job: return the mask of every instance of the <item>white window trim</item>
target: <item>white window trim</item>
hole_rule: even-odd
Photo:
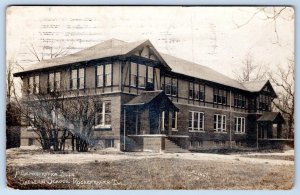
[[[103,82],[105,87],[109,87],[112,86],[112,73],[113,75],[112,70],[113,72],[112,68],[113,70],[113,64],[109,63],[110,64],[105,64],[104,71],[105,69],[104,74],[104,78]],[[110,83],[107,82],[107,78],[110,76]],[[110,66],[110,72],[107,71],[108,68],[106,67]]]
[[[236,120],[237,124],[235,124],[235,134],[245,134],[245,126],[246,122],[245,117],[235,117],[235,122]],[[240,119],[242,120],[240,120],[241,122],[238,126],[239,120]],[[239,129],[238,131],[238,127],[239,125]]]
[[[78,68],[77,76],[78,80],[78,89],[84,89],[85,87],[85,68],[80,68]],[[82,69],[83,71],[83,75],[84,76],[80,77],[80,70]],[[82,88],[80,84],[83,79],[83,85]]]
[[[111,128],[111,124],[109,125],[105,124],[105,115],[106,117],[105,109],[106,105],[104,105],[110,101],[103,101],[102,104],[102,114],[101,112],[102,116],[102,121],[100,121],[100,124],[94,126],[94,128],[98,129],[103,128],[101,129],[106,128]]]
[[[137,79],[138,81],[138,64],[133,62],[131,62],[130,65],[130,84],[129,82],[130,87],[137,87],[137,81],[138,83]],[[132,70],[133,68],[132,67],[134,63],[136,66],[136,70],[134,74]],[[136,82],[135,83],[131,83],[133,82],[132,79],[132,75],[134,75],[136,80],[135,79]]]
[[[177,126],[178,117],[177,119],[178,116],[178,112],[176,111],[175,111],[175,128],[172,128],[172,131],[178,131]],[[173,120],[173,116],[172,115],[172,120]],[[172,122],[173,122],[173,121],[172,121]]]
[[[226,115],[216,114],[213,116],[217,116],[216,119],[216,128],[214,128],[214,132],[217,133],[227,133],[226,127],[227,125],[226,119]],[[219,118],[220,116],[221,118],[221,123],[220,121],[221,125],[221,126],[220,130],[218,127],[219,123],[218,124]],[[223,128],[223,123],[225,122],[225,128]],[[225,118],[225,121],[224,120]],[[215,124],[215,121],[214,122]]]
[[[96,68],[97,84],[96,83],[97,87],[103,87],[104,85],[104,78],[103,80],[104,72],[104,65],[99,64],[99,66],[98,64]],[[99,81],[100,79],[98,78],[101,78],[102,82],[100,85]],[[99,71],[100,69],[101,66],[101,71]]]
[[[204,129],[205,126],[204,125],[205,118],[204,120],[204,112],[192,111],[188,111],[192,113],[192,127],[188,127],[190,133],[191,132],[202,132],[206,131]],[[198,129],[195,129],[194,126],[194,119],[195,121],[194,116],[194,114],[195,112],[198,113],[198,117],[197,121],[198,125]],[[203,114],[203,118],[202,123],[203,124],[201,129],[200,124],[200,118],[201,114]]]

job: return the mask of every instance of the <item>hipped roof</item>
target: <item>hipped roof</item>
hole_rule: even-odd
[[[24,73],[36,70],[48,68],[52,68],[65,65],[74,63],[87,61],[109,57],[127,55],[132,53],[141,47],[146,45],[150,45],[150,47],[154,52],[160,61],[169,69],[173,72],[209,81],[242,90],[251,92],[258,91],[265,82],[265,81],[254,83],[251,82],[247,83],[241,83],[222,74],[206,66],[200,65],[196,63],[185,60],[166,54],[157,51],[149,40],[145,40],[134,42],[127,42],[115,39],[111,39],[90,47],[78,52],[62,57],[55,58],[41,61],[37,63],[27,67],[22,71],[14,74],[14,76],[18,76]]]

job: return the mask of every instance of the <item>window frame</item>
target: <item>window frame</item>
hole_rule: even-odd
[[[130,76],[129,74],[130,80],[130,84],[129,82],[130,87],[137,87],[138,85],[138,63],[131,62],[130,65]],[[135,75],[133,72],[133,65],[137,66],[136,67],[135,70]]]
[[[95,113],[95,116],[94,129],[111,129],[112,121],[111,101],[104,101],[100,102],[96,102],[95,108],[97,109]],[[106,124],[106,119],[107,115],[110,115],[110,123]],[[105,104],[110,104],[110,112],[107,112],[106,109],[107,105]],[[101,112],[97,111],[100,110],[100,107],[102,111]],[[98,117],[100,117],[100,121],[98,121]]]
[[[227,126],[226,115],[218,114],[214,114],[214,132],[227,133]]]
[[[204,132],[205,130],[205,119],[204,112],[194,111],[189,111],[189,126],[188,128],[189,132]],[[196,129],[194,125],[195,123],[195,113],[198,113],[196,114],[197,116],[197,127]],[[190,119],[190,118],[190,113],[192,117],[192,119]],[[190,121],[192,125],[191,127],[190,125]]]
[[[86,70],[85,67],[76,67],[71,69],[70,78],[70,89],[73,90],[78,90],[85,89]],[[81,78],[80,74],[80,70],[83,70],[83,75]],[[75,77],[73,77],[73,70],[76,74],[76,77],[75,74],[74,75]],[[83,87],[80,86],[82,80],[83,84]],[[73,82],[76,81],[76,83]],[[77,87],[74,87],[75,86]]]
[[[227,92],[228,94],[227,90],[224,89],[214,88],[213,101],[214,104],[223,105],[225,105],[226,106],[228,102],[227,99]]]
[[[154,67],[153,67],[149,65],[147,65],[147,83],[155,84],[154,83]]]
[[[28,94],[32,95],[33,94],[39,94],[40,92],[40,75],[38,74],[34,74],[28,77]],[[37,81],[38,79],[38,83]]]
[[[172,114],[172,131],[178,131],[178,111],[173,111]],[[173,121],[174,123],[174,128],[173,125]]]
[[[96,80],[95,78],[96,82],[96,87],[103,87],[104,85],[104,66],[103,64],[100,64],[96,65]],[[101,83],[98,81],[102,81]]]
[[[112,78],[113,70],[113,64],[111,63],[106,64],[102,65],[104,66],[103,72],[104,76],[104,81],[103,79],[104,85],[105,87],[109,87],[112,86],[113,80],[112,82],[113,76]],[[108,67],[110,67],[110,72],[108,72]],[[108,78],[110,78],[110,82],[108,82]]]
[[[62,90],[61,89],[61,71],[51,71],[53,72],[49,72],[48,75],[48,85],[47,83],[48,88],[48,92],[53,92]],[[57,85],[58,81],[57,79],[57,75],[59,75],[59,85]],[[50,77],[51,73],[53,76],[53,81],[51,81],[51,75]],[[50,84],[53,83],[52,85]]]
[[[247,133],[245,131],[246,121],[245,117],[235,117],[235,134],[243,134]]]
[[[140,88],[145,89],[147,84],[147,66],[143,64],[137,64],[138,68],[137,67],[138,71],[136,72],[138,72],[137,77],[137,83],[138,81],[137,87]],[[140,81],[144,81],[143,82],[144,85],[142,85],[141,86]],[[143,68],[144,70],[145,75],[141,74],[143,73],[142,70]]]

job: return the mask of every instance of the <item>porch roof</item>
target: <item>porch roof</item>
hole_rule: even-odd
[[[170,106],[174,108],[174,110],[178,111],[179,110],[172,102],[164,92],[163,90],[158,90],[156,91],[147,91],[143,92],[138,96],[137,96],[127,103],[123,105],[126,106],[144,106],[157,102],[163,102],[164,99],[169,105]]]
[[[159,91],[151,91],[143,92],[138,96],[132,99],[132,100],[125,104],[123,105],[138,105],[147,104],[149,103],[156,97],[161,93],[162,93],[162,90],[157,90]]]
[[[280,112],[265,112],[265,114],[264,112],[260,118],[259,117],[257,121],[260,122],[271,122],[277,124],[281,124],[285,122],[284,118],[283,117]]]

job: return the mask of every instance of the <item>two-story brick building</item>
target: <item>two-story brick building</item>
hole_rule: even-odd
[[[67,93],[73,90],[78,90],[82,95],[98,97],[102,99],[99,111],[96,117],[94,129],[94,137],[107,147],[117,147],[123,150],[153,150],[158,151],[171,149],[199,149],[233,147],[245,145],[256,146],[261,142],[268,140],[281,138],[281,125],[284,121],[280,113],[271,112],[271,103],[276,95],[269,81],[261,81],[240,83],[210,68],[165,54],[158,52],[149,40],[130,43],[114,39],[112,39],[70,55],[53,59],[45,60],[33,65],[14,75],[23,79],[23,98],[28,98],[33,93],[54,89]],[[21,145],[33,144],[32,137],[28,134],[27,130],[22,130]]]

